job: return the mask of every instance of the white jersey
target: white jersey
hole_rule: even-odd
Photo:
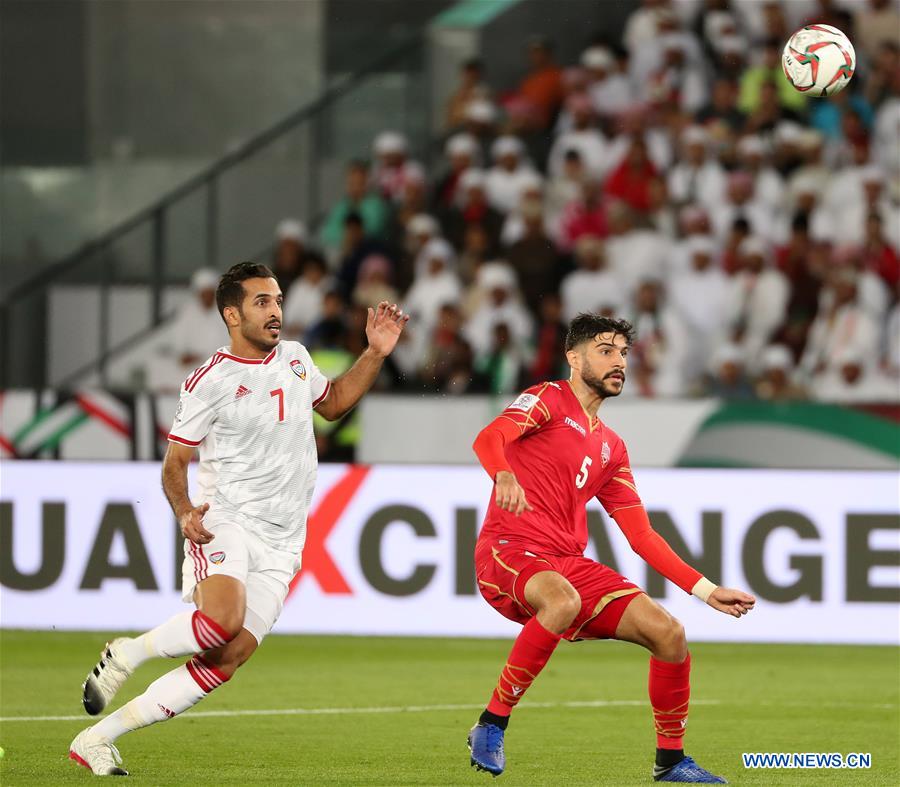
[[[299,553],[305,543],[307,515],[317,476],[317,454],[313,428],[313,410],[329,393],[330,381],[317,369],[305,347],[297,342],[281,341],[264,360],[241,359],[222,348],[184,382],[169,441],[199,447],[200,459],[198,476],[199,494],[194,503],[210,503],[210,514],[224,514],[277,549]]]

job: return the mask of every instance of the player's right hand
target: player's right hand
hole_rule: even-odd
[[[179,523],[181,531],[185,538],[197,544],[206,544],[212,541],[215,536],[204,528],[202,521],[203,517],[209,508],[209,503],[203,503],[201,506],[193,507],[179,516]]]
[[[517,516],[524,512],[533,510],[527,501],[525,491],[518,482],[513,473],[506,471],[501,471],[496,474],[495,483],[495,502],[501,509],[509,511]]]

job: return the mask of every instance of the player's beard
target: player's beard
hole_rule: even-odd
[[[277,346],[280,340],[280,332],[276,335],[272,337],[268,327],[272,321],[267,321],[262,327],[257,327],[245,320],[241,324],[240,328],[242,336],[247,342],[260,351],[268,351]],[[279,327],[282,324],[278,322]]]
[[[581,374],[582,380],[602,399],[618,396],[622,391],[624,387],[625,375],[624,371],[618,370],[609,373],[603,377],[596,375],[588,368],[583,368]],[[614,389],[608,381],[610,377],[614,372],[622,375],[622,384],[618,389]]]

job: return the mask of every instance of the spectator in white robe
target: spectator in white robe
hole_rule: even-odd
[[[608,264],[603,241],[595,236],[584,235],[575,243],[574,252],[577,269],[566,276],[561,283],[560,290],[564,319],[569,322],[581,312],[595,312],[600,305],[615,305],[619,310],[626,305],[626,293],[621,284],[619,276],[612,270]]]
[[[592,46],[583,52],[580,59],[581,65],[586,71],[589,79],[588,92],[592,106],[599,117],[612,117],[623,111],[633,102],[634,96],[628,76],[618,69],[615,57],[608,48],[601,46]]]
[[[746,135],[739,140],[737,146],[738,163],[741,169],[751,174],[754,181],[754,193],[756,198],[768,204],[773,213],[780,213],[785,203],[785,183],[778,171],[772,166],[769,148],[763,139],[757,135]]]
[[[821,296],[819,310],[809,332],[805,349],[800,362],[800,370],[812,394],[818,397],[817,389],[825,382],[831,395],[843,374],[841,367],[852,361],[860,363],[866,375],[878,365],[880,342],[878,325],[859,300],[859,276],[851,267],[834,268],[829,274],[826,287]]]
[[[690,339],[686,327],[676,312],[666,304],[664,287],[658,280],[646,280],[640,283],[635,294],[629,317],[635,329],[635,341],[630,350],[628,373],[639,395],[651,397],[675,397],[683,395],[686,391],[685,368]]]
[[[293,283],[285,296],[282,316],[283,320],[285,337],[302,341],[303,335],[307,329],[318,321],[322,315],[322,310],[325,294],[334,287],[333,279],[329,276],[325,260],[318,254],[311,253],[306,256],[300,276]]]
[[[191,277],[191,295],[178,309],[169,327],[171,351],[185,377],[202,362],[208,358],[220,347],[227,344],[228,333],[216,303],[216,291],[220,275],[212,269],[199,269]]]
[[[572,128],[558,135],[551,149],[548,161],[548,176],[555,179],[563,172],[566,153],[571,150],[577,150],[589,176],[596,179],[602,177],[608,170],[607,162],[609,142],[596,126],[596,114],[587,96],[583,94],[574,94],[565,102],[572,118]]]
[[[455,257],[453,250],[449,243],[441,238],[434,238],[427,243],[420,252],[421,266],[417,266],[416,276],[404,299],[404,308],[410,315],[413,326],[411,334],[412,357],[418,362],[437,321],[441,307],[447,304],[457,304],[462,296],[462,285],[454,269]]]
[[[640,282],[646,279],[664,279],[666,270],[666,259],[670,250],[671,240],[654,226],[645,221],[637,219],[634,212],[622,202],[613,202],[609,204],[608,215],[610,234],[606,242],[606,252],[610,268],[619,279],[619,283],[628,299],[632,299]]]
[[[724,195],[726,180],[724,169],[710,152],[710,134],[701,126],[689,126],[681,134],[681,157],[668,173],[668,197],[678,205],[698,203],[710,209],[720,203]]]
[[[423,178],[424,170],[421,164],[408,158],[408,141],[403,134],[393,131],[385,131],[378,134],[373,143],[373,151],[376,161],[373,176],[374,183],[385,198],[395,201],[400,201],[410,180],[419,180]]]
[[[478,305],[465,325],[464,335],[477,357],[484,357],[494,346],[496,325],[503,324],[507,325],[511,342],[523,358],[530,358],[534,322],[522,300],[514,270],[504,261],[493,261],[484,264],[478,269],[474,288],[479,290]]]
[[[523,144],[516,136],[500,136],[493,144],[491,151],[494,164],[488,172],[486,179],[486,188],[488,199],[492,207],[505,215],[515,209],[524,183],[532,183],[537,173],[525,157]]]
[[[730,279],[728,297],[729,328],[732,342],[742,351],[744,368],[751,374],[757,371],[762,349],[768,345],[785,320],[790,292],[790,286],[786,277],[774,267],[770,247],[762,238],[752,236],[743,240],[738,249],[738,269]]]
[[[729,280],[717,263],[717,244],[711,236],[694,235],[686,241],[690,259],[690,268],[671,279],[668,288],[670,305],[684,323],[689,339],[685,360],[685,379],[690,382],[698,380],[706,369],[713,351],[726,337],[729,320]]]
[[[737,219],[745,219],[749,224],[753,235],[773,241],[772,233],[775,228],[772,212],[769,205],[759,198],[754,191],[754,181],[751,173],[737,171],[730,174],[727,181],[726,198],[717,206],[710,210],[717,237],[723,243],[732,230]]]

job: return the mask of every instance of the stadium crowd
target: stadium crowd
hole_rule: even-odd
[[[397,301],[413,316],[385,383],[393,390],[510,393],[532,382],[567,375],[563,347],[566,321],[586,310],[626,317],[636,325],[638,338],[630,356],[628,395],[650,397],[707,395],[774,400],[809,398],[838,402],[897,401],[900,390],[900,18],[891,0],[864,3],[708,0],[674,2],[645,0],[628,19],[622,41],[591,40],[576,63],[557,63],[551,41],[535,39],[527,43],[528,67],[516,89],[501,93],[491,85],[478,59],[462,63],[458,86],[448,102],[439,164],[425,170],[402,133],[386,130],[373,141],[371,159],[347,162],[343,197],[331,206],[315,236],[297,219],[280,222],[272,265],[285,292],[284,335],[331,359],[334,374],[361,349],[366,306],[383,299]],[[792,31],[806,22],[834,24],[855,42],[858,69],[848,89],[828,99],[809,99],[793,89],[781,73],[781,49]],[[209,302],[209,280],[196,281],[199,300]]]

